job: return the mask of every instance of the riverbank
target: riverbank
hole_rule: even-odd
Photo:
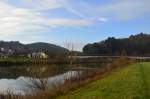
[[[150,81],[149,77],[150,73],[150,62],[145,63],[145,62],[143,63],[137,63],[124,68],[118,71],[114,71],[111,73],[106,77],[102,79],[97,80],[84,86],[77,89],[73,90],[69,92],[64,95],[60,95],[57,99],[134,99],[132,98],[141,99],[148,99],[150,96]]]
[[[63,64],[68,63],[68,59],[66,58],[45,58],[47,59],[39,58],[34,58],[20,57],[10,57],[8,58],[0,58],[0,66],[4,65],[7,66],[14,65],[18,65],[33,64],[51,64],[54,63],[52,64],[58,63]]]
[[[15,66],[29,64],[85,64],[96,63],[100,63],[98,64],[103,63],[109,63],[113,62],[116,58],[112,58],[108,57],[104,58],[102,57],[98,58],[100,57],[96,58],[98,57],[83,58],[77,58],[79,57],[74,58],[76,57],[72,58],[63,57],[53,58],[48,58],[44,59],[40,58],[35,58],[19,57],[11,57],[7,58],[0,58],[0,66],[4,66],[2,65],[8,66],[17,65]]]
[[[143,61],[149,61],[150,59],[150,57],[146,57],[134,56],[74,56],[70,58],[71,57],[66,57],[67,56],[63,57],[58,57],[52,58],[54,57],[48,58],[36,58],[20,57],[12,57],[4,58],[0,58],[0,66],[4,66],[3,65],[7,66],[18,65],[33,64],[83,64],[98,63],[111,63],[115,60],[119,58],[122,58],[123,57],[130,60]]]

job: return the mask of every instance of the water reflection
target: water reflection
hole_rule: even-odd
[[[0,66],[0,93],[4,93],[4,94],[8,92],[9,91],[15,93],[13,94],[17,94],[19,93],[23,94],[27,92],[29,93],[34,90],[30,87],[29,88],[28,84],[32,85],[30,84],[32,83],[30,78],[39,78],[41,79],[48,78],[48,80],[47,87],[48,85],[51,89],[53,86],[53,85],[57,85],[63,83],[65,79],[68,79],[72,77],[76,77],[80,75],[79,74],[82,70],[82,74],[84,75],[86,74],[84,73],[89,74],[89,72],[95,72],[96,65],[97,67],[101,67],[101,65],[99,64],[97,65],[96,63],[92,64],[88,63],[89,64],[73,64],[72,66],[65,64],[55,64],[45,65],[47,64],[41,65],[29,65],[11,66]]]
[[[4,78],[15,79],[21,76],[26,76],[30,77],[28,76],[33,77],[35,76],[38,77],[36,76],[41,77],[50,77],[56,75],[61,74],[65,72],[70,70],[69,66],[67,65],[52,64],[50,65],[30,65],[14,66],[0,66],[0,79]]]
[[[20,76],[22,77],[18,77],[17,79],[0,79],[0,93],[8,94],[7,93],[8,91],[13,92],[15,94],[24,94],[32,92],[34,89],[28,87],[27,85],[32,83],[30,79],[30,77],[26,77]],[[48,83],[47,83],[49,87],[53,87],[54,83],[56,85],[62,84],[65,80],[66,79],[72,78],[73,77],[77,77],[79,72],[75,71],[68,71],[68,72],[58,75],[51,77],[48,78]]]

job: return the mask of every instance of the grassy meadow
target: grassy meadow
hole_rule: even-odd
[[[107,75],[102,79],[97,80],[82,87],[71,91],[65,94],[66,95],[61,95],[56,99],[150,99],[150,76],[149,78],[150,72],[150,62],[144,62],[140,63],[137,63],[129,66],[122,69],[111,72],[109,75]]]

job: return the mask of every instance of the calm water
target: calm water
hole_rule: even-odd
[[[0,79],[5,78],[11,79],[15,79],[21,76],[34,77],[44,77],[42,78],[46,77],[49,77],[64,73],[72,69],[70,69],[70,66],[66,65],[52,64],[50,65],[27,65],[11,66],[0,66]]]
[[[56,85],[58,85],[64,82],[65,79],[69,79],[70,78],[79,76],[79,73],[81,73],[80,77],[82,74],[84,75],[94,71],[98,69],[96,68],[101,68],[101,66],[105,66],[104,63],[105,65],[108,61],[101,59],[97,60],[96,62],[98,61],[98,63],[96,63],[95,64],[95,59],[90,61],[94,61],[93,63],[91,62],[85,63],[90,60],[85,60],[79,64],[75,64],[70,66],[71,65],[62,64],[40,65],[28,65],[10,66],[0,66],[0,93],[6,94],[9,91],[14,93],[15,94],[21,93],[22,94],[29,92],[27,93],[29,93],[34,90],[30,87],[27,85],[31,85],[32,82],[31,79],[32,78],[39,80],[39,79],[36,78],[44,79],[48,79],[48,83],[47,84],[49,88],[53,87],[54,83]],[[107,62],[104,62],[105,61]]]
[[[34,84],[33,83],[30,77],[27,77],[21,76],[15,79],[0,79],[0,93],[7,94],[7,92],[13,92],[13,94],[26,94],[30,93],[35,89],[33,89],[30,87],[28,86],[30,85]],[[67,72],[62,74],[56,75],[52,77],[49,77],[48,80],[47,86],[51,87],[52,89],[53,85],[53,84],[58,85],[63,83],[65,79],[68,79],[72,77],[76,77],[78,73],[77,71],[69,71]],[[33,79],[38,81],[40,79]]]
[[[50,87],[51,87],[55,84],[56,85],[58,85],[64,82],[65,79],[68,79],[72,77],[77,77],[77,74],[83,70],[78,69],[76,68],[81,68],[82,66],[78,64],[79,65],[71,66],[60,64],[52,64],[50,65],[31,65],[13,66],[0,66],[0,93],[6,94],[9,90],[9,92],[14,92],[12,93],[16,94],[20,93],[23,94],[27,92],[29,93],[34,90],[28,86],[32,84],[31,78],[34,78],[34,80],[45,79],[45,78],[49,80],[48,81],[47,85]]]

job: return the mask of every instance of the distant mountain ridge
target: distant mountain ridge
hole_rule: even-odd
[[[28,44],[24,44],[17,41],[9,41],[11,42],[0,41],[0,53],[7,53],[8,50],[8,54],[10,50],[12,54],[13,52],[13,55],[21,55],[28,54],[34,52],[44,52],[49,55],[56,54],[63,54],[68,52],[68,49],[52,44],[48,43],[40,42]]]

